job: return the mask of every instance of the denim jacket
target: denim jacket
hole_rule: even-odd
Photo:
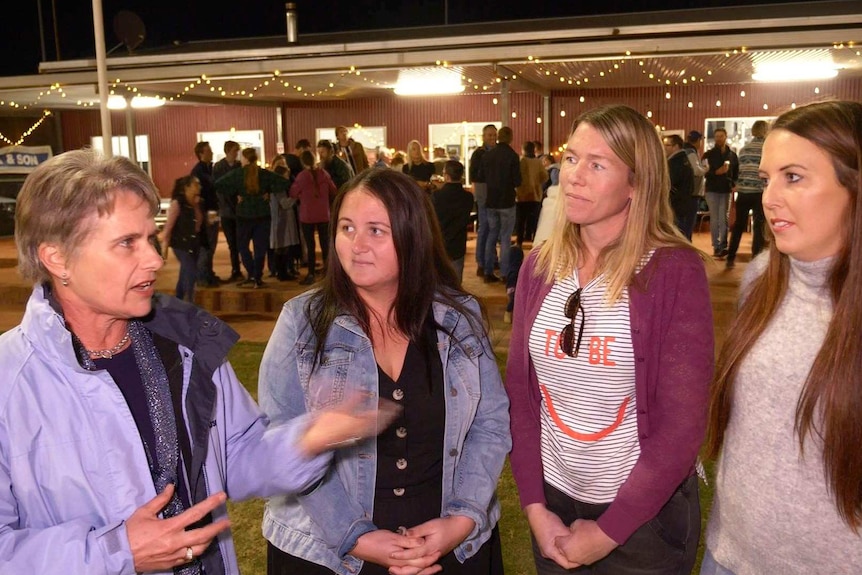
[[[495,491],[505,458],[511,446],[507,398],[487,335],[477,335],[466,317],[444,303],[433,304],[434,318],[443,329],[438,331],[438,346],[444,374],[446,416],[444,446],[442,516],[463,515],[476,521],[474,531],[453,551],[460,562],[475,554],[488,539],[501,514]],[[259,392],[261,406],[276,424],[285,422],[304,413],[339,403],[349,395],[360,394],[367,409],[376,407],[378,400],[377,366],[370,340],[351,315],[338,316],[331,327],[319,366],[312,372],[316,341],[305,312],[311,291],[286,302],[265,352],[261,365]],[[275,546],[288,553],[325,566],[342,575],[357,573],[364,562],[349,554],[360,536],[377,529],[372,522],[376,475],[376,438],[371,438],[336,453],[330,473],[309,494],[271,498],[265,505],[263,535]],[[464,298],[468,309],[478,315],[478,304],[471,298]]]
[[[106,370],[86,371],[79,364],[62,317],[53,310],[37,284],[28,303],[21,325],[0,336],[0,453],[0,573],[32,574],[61,573],[72,575],[135,575],[135,569],[125,522],[136,509],[156,496],[141,437],[123,395]],[[330,461],[329,453],[306,459],[294,446],[304,424],[301,416],[291,425],[271,427],[237,378],[225,358],[238,336],[229,326],[200,309],[172,297],[157,295],[146,328],[176,344],[180,363],[177,367],[182,380],[183,410],[192,451],[191,495],[196,502],[217,491],[225,491],[234,500],[306,489],[322,477]],[[208,573],[240,574],[229,529],[216,537],[223,561],[205,565]],[[214,521],[227,517],[225,504],[213,510]]]

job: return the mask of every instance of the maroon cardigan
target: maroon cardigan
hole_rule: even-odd
[[[641,526],[655,517],[677,488],[692,473],[705,432],[708,391],[714,368],[714,337],[709,288],[703,261],[694,250],[683,248],[659,248],[629,287],[631,335],[634,354],[637,413],[640,455],[630,474],[607,510],[598,519],[599,528],[621,545]],[[523,508],[532,503],[545,503],[541,454],[540,392],[528,345],[529,333],[545,297],[552,287],[534,273],[537,253],[536,249],[525,261],[518,278],[506,375],[506,386],[510,401],[513,447],[509,458]]]

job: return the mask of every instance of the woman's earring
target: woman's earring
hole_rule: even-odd
[[[64,272],[61,277],[61,282],[63,286],[68,286],[69,284],[68,277],[66,273]]]

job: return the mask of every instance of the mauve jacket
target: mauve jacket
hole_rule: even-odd
[[[694,250],[683,248],[659,248],[629,287],[631,335],[635,359],[635,380],[640,456],[607,511],[598,518],[598,526],[617,543],[622,544],[640,527],[655,516],[681,483],[692,474],[705,431],[709,384],[713,375],[714,343],[712,313],[708,283],[703,262]],[[521,269],[516,289],[514,313],[506,375],[506,386],[510,401],[511,428],[513,443],[510,460],[522,507],[535,503],[544,503],[540,421],[541,399],[536,373],[530,357],[529,333],[543,301],[553,285],[534,275],[537,249],[529,255]]]
[[[80,366],[62,317],[52,309],[40,285],[35,286],[20,325],[0,336],[0,469],[0,574],[135,575],[134,563],[125,522],[141,506],[156,496],[143,443],[125,398],[106,370],[87,371]],[[144,320],[144,326],[173,349],[175,360],[165,365],[170,381],[181,383],[183,421],[190,441],[191,460],[188,485],[195,503],[222,490],[235,500],[306,490],[323,476],[332,460],[330,452],[307,459],[295,446],[308,421],[308,415],[278,426],[271,425],[240,383],[226,357],[239,336],[227,324],[193,305],[158,293],[153,301],[153,313]],[[215,538],[223,559],[207,551],[201,559],[207,574],[240,575],[232,535],[228,529]],[[227,517],[226,504],[212,511],[214,522]],[[172,568],[147,573],[173,575]]]
[[[330,203],[337,193],[337,189],[330,176],[324,169],[317,169],[317,187],[313,175],[309,169],[303,169],[296,177],[290,189],[290,197],[299,200],[299,219],[301,223],[308,224],[329,222],[330,216]]]

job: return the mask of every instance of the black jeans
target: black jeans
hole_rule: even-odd
[[[516,203],[516,215],[515,228],[516,242],[519,246],[525,241],[532,241],[535,235],[541,206],[541,202],[529,202],[525,201]]]
[[[567,573],[598,575],[690,575],[695,563],[700,534],[700,510],[697,475],[694,474],[683,482],[656,516],[638,529],[624,544],[618,547],[603,559],[591,565],[571,570],[564,569],[553,561],[542,557],[533,538],[533,552],[538,575],[557,575]],[[546,483],[545,488],[548,509],[557,514],[566,526],[578,519],[596,520],[609,506],[583,503],[573,499]]]
[[[316,251],[314,235],[315,228],[317,231],[324,264],[324,272],[328,260],[329,236],[328,221],[321,223],[302,223],[301,226],[307,247],[307,256],[308,274],[315,275]]]
[[[238,228],[238,246],[241,257],[248,274],[248,278],[257,281],[261,281],[266,254],[269,246],[269,240],[271,217],[261,218],[238,218],[237,222]],[[253,246],[253,254],[249,247],[249,241]]]
[[[215,277],[213,266],[213,260],[218,238],[219,222],[210,223],[205,212],[204,214],[204,221],[201,228],[201,235],[206,235],[206,245],[202,247],[199,251],[197,262],[197,273],[198,279],[204,282],[211,282]]]
[[[696,214],[700,198],[697,196],[691,196],[675,205],[671,204],[674,214],[674,222],[676,226],[687,239],[691,241],[696,218]]]
[[[221,225],[229,251],[230,262],[232,275],[241,273],[238,247],[237,230],[237,222],[236,218],[223,218],[221,220]]]
[[[742,236],[747,226],[749,210],[753,214],[752,229],[752,256],[756,256],[764,248],[764,232],[765,218],[762,205],[762,193],[739,193],[736,198],[735,213],[735,221],[732,229],[727,260],[734,261]]]

